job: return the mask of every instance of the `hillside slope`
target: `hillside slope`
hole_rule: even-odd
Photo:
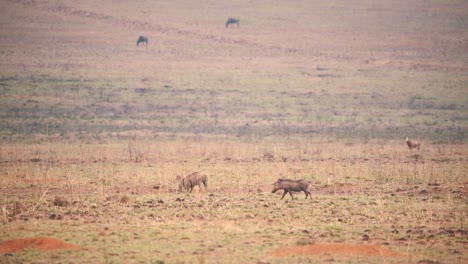
[[[285,136],[309,137],[319,139],[334,137],[352,140],[401,139],[405,134],[438,142],[463,142],[466,138],[468,97],[466,91],[468,77],[468,4],[464,1],[386,1],[382,3],[366,0],[356,1],[241,1],[231,2],[182,0],[178,1],[26,1],[0,2],[2,28],[0,35],[1,62],[0,67],[0,114],[2,118],[0,128],[3,139],[27,138],[31,136],[70,139],[91,134],[100,138],[134,135],[147,136],[196,134],[246,137]],[[224,23],[229,16],[239,17],[241,26],[225,27]],[[149,37],[149,46],[136,47],[136,39],[140,34]]]

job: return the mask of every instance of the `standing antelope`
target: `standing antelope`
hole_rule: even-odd
[[[238,28],[239,26],[239,19],[235,18],[228,18],[228,19],[225,24],[226,29],[230,24],[236,24]]]
[[[406,142],[410,150],[412,150],[416,148],[417,148],[418,152],[419,151],[421,143],[422,142],[420,142],[416,140],[410,139],[407,137],[406,138]]]
[[[144,36],[139,36],[139,37],[136,43],[138,47],[140,43],[145,43],[147,47],[148,43],[148,38]]]

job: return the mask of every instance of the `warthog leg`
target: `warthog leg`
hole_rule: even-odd
[[[288,192],[289,192],[289,193],[293,201],[294,199],[294,198],[291,191],[286,191],[286,189],[283,193],[282,197],[280,198],[283,199]]]

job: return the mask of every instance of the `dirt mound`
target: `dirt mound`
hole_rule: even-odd
[[[32,238],[14,239],[0,242],[0,253],[5,253],[22,251],[27,248],[32,248],[41,251],[57,250],[66,249],[76,249],[80,247],[78,245],[70,244],[58,239],[43,237],[35,237],[37,238]]]
[[[303,256],[308,255],[322,255],[324,254],[329,255],[352,256],[378,256],[393,257],[402,256],[398,253],[390,250],[376,245],[358,245],[336,244],[316,244],[312,245],[309,245],[290,247],[281,248],[273,250],[270,254],[277,257],[283,257],[291,255],[299,255]]]

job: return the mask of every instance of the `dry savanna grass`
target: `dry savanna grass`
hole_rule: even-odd
[[[436,1],[310,0],[273,1],[151,0],[126,1],[108,0],[0,0],[0,263],[306,263],[329,262],[362,263],[468,263],[467,236],[467,121],[468,2],[463,0]],[[307,179],[312,185],[312,199],[305,200],[303,192],[280,200],[281,192],[270,193],[277,178]],[[177,178],[198,171],[209,179],[207,190],[196,187],[192,193],[179,192]],[[408,149],[405,136],[422,142],[420,149]],[[239,26],[224,27],[228,17],[240,18]],[[148,45],[137,45],[138,36],[148,37]],[[373,254],[357,255],[353,248]],[[54,250],[65,245],[73,250]]]
[[[1,255],[5,261],[20,261],[40,256],[53,262],[58,259],[72,261],[77,259],[104,262],[120,261],[213,262],[243,262],[322,261],[328,258],[358,263],[362,261],[380,263],[383,257],[304,256],[274,257],[268,253],[277,248],[323,243],[338,243],[379,245],[396,251],[401,257],[385,258],[386,263],[416,263],[423,260],[461,262],[467,258],[466,238],[467,210],[467,148],[462,145],[429,145],[417,152],[408,150],[404,141],[397,145],[357,144],[316,144],[304,142],[246,143],[227,141],[195,141],[140,142],[131,140],[125,144],[46,144],[34,145],[12,144],[1,146],[1,206],[7,210],[3,220],[1,240],[31,236],[52,236],[86,248],[78,251],[42,252],[31,251],[21,254]],[[313,185],[312,200],[305,200],[303,193],[297,194],[294,201],[271,193],[273,181],[281,177],[308,179]],[[208,190],[196,188],[192,194],[178,192],[177,175],[186,175],[195,171],[201,171],[208,176]],[[58,198],[68,201],[62,206],[56,202]],[[131,151],[141,153],[136,161]]]
[[[296,137],[361,142],[400,140],[406,135],[428,142],[445,143],[463,143],[468,133],[466,89],[467,77],[467,2],[455,0],[448,2],[417,0],[407,3],[395,0],[378,3],[368,0],[338,1],[310,1],[306,0],[253,2],[246,0],[219,3],[182,0],[161,2],[148,1],[128,2],[110,0],[100,1],[26,1],[2,1],[0,42],[2,61],[0,65],[0,138],[6,141],[38,142],[42,140],[76,142],[86,142],[145,137],[149,139],[167,136],[198,135],[235,138]],[[240,26],[226,28],[224,23],[229,16],[240,17]],[[136,42],[139,35],[148,36],[149,44],[137,47]]]

